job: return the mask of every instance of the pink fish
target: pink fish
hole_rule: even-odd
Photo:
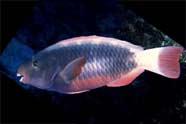
[[[80,93],[96,88],[104,86],[113,87],[118,87],[127,85],[131,83],[137,77],[146,70],[156,73],[169,78],[179,78],[180,73],[179,57],[184,48],[174,46],[164,47],[149,49],[145,50],[140,46],[135,45],[128,42],[112,38],[96,36],[81,36],[83,37],[78,37],[61,41],[41,51],[32,57],[32,59],[26,62],[19,67],[17,71],[17,76],[20,76],[20,82],[34,86],[38,88],[69,94]]]

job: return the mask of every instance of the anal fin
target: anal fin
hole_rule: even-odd
[[[127,74],[123,76],[119,79],[115,81],[111,82],[106,85],[109,87],[117,87],[124,86],[129,84],[135,79],[142,73],[144,72],[144,69],[140,68],[137,68],[133,70]]]
[[[66,94],[76,94],[83,93],[88,91],[90,90],[84,90],[80,91],[70,92],[66,92]]]

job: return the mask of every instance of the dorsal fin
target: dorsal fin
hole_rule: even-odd
[[[90,41],[90,40],[98,38],[100,36],[92,35],[90,36],[82,36],[71,38],[64,40],[58,42],[57,44],[61,45],[65,43],[75,42],[82,41]]]
[[[56,44],[61,45],[62,45],[66,43],[77,42],[81,41],[85,42],[83,41],[87,42],[86,41],[90,42],[90,41],[94,42],[98,42],[102,41],[100,42],[105,42],[109,43],[118,44],[122,45],[126,47],[127,46],[134,49],[138,51],[139,49],[139,51],[143,50],[143,47],[136,45],[133,44],[129,42],[123,40],[115,39],[117,38],[105,37],[93,35],[89,36],[82,36],[68,39],[64,40],[61,41]]]
[[[136,45],[133,44],[129,42],[123,40],[115,39],[117,38],[105,37],[93,35],[89,36],[83,36],[72,38],[71,38],[64,40],[60,41],[57,43],[45,49],[47,50],[48,50],[48,51],[53,49],[58,48],[61,46],[70,45],[68,44],[75,43],[79,43],[79,44],[87,42],[89,43],[90,42],[99,44],[100,43],[109,43],[115,45],[126,47],[130,48],[130,50],[131,48],[133,52],[137,52],[143,50],[143,47]]]
[[[125,47],[132,48],[136,50],[136,51],[140,51],[144,49],[144,48],[138,45],[135,45],[127,41],[121,40],[114,38],[108,38],[106,39],[114,42],[117,42],[124,46]]]

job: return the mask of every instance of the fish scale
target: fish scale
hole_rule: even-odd
[[[107,82],[110,80],[112,81],[117,79],[121,77],[121,75],[130,71],[130,70],[136,66],[132,66],[128,67],[125,63],[130,56],[133,55],[127,48],[123,48],[119,46],[114,46],[114,47],[108,44],[90,44],[86,43],[88,44],[84,44],[78,45],[74,44],[70,46],[69,45],[67,50],[63,50],[65,51],[65,53],[70,53],[71,58],[76,58],[84,56],[86,59],[86,63],[82,70],[82,73],[73,81],[76,82],[80,82],[77,80],[82,80],[81,83],[89,83],[85,81],[89,78],[97,77],[101,76],[102,78],[98,81],[106,83]],[[66,54],[66,56],[70,56],[67,54]],[[64,64],[64,60],[62,60],[63,62]],[[132,68],[130,69],[127,68]]]

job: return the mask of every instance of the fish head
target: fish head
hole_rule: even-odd
[[[49,87],[51,83],[51,80],[54,75],[56,68],[55,68],[57,64],[57,60],[55,58],[48,54],[44,54],[40,53],[42,54],[37,54],[30,59],[31,60],[26,61],[22,64],[19,67],[17,71],[17,76],[20,77],[20,82],[34,86],[38,88],[45,89]]]

